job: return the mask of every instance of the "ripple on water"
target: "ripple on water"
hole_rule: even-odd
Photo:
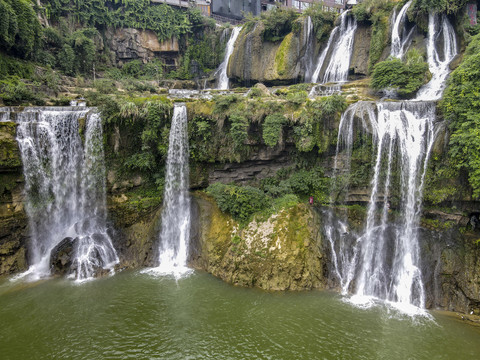
[[[111,277],[81,284],[57,279],[24,285],[20,282],[0,285],[0,345],[3,359],[49,359],[56,358],[89,359],[313,359],[471,359],[480,357],[480,332],[436,313],[433,321],[418,317],[418,321],[409,321],[407,316],[397,316],[398,311],[386,305],[360,309],[346,302],[338,295],[320,291],[271,293],[259,290],[234,287],[203,273],[195,273],[178,281],[173,277],[158,277],[138,272],[123,272]]]

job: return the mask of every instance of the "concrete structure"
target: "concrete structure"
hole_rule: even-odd
[[[261,11],[261,0],[212,0],[212,14],[223,18],[236,20],[240,20],[244,18],[244,14],[249,13],[253,14],[255,16],[259,15]]]
[[[173,6],[181,7],[186,8],[190,7],[195,6],[201,10],[202,14],[206,16],[210,16],[211,14],[211,0],[151,0],[152,3],[164,3]]]
[[[291,0],[285,0],[284,5],[288,7],[294,8],[300,11],[304,11],[316,3],[323,3],[324,11],[341,11],[345,9],[346,1],[347,0]]]

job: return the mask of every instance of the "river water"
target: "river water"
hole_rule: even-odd
[[[36,282],[10,281],[6,278],[0,282],[0,346],[2,359],[278,359],[471,359],[480,357],[480,329],[442,313],[431,312],[431,318],[409,318],[383,306],[366,309],[359,309],[344,301],[340,295],[322,291],[272,293],[256,289],[240,288],[229,285],[207,274],[198,272],[177,281],[172,277],[156,277],[140,272],[124,271],[114,276],[81,283],[60,279],[43,280]]]

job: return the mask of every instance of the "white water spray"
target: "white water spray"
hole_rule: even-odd
[[[417,92],[417,100],[432,101],[440,99],[445,87],[445,82],[450,72],[449,65],[457,54],[457,43],[454,29],[445,14],[441,15],[441,24],[438,23],[439,14],[433,13],[429,13],[429,24],[427,50],[429,70],[432,74],[432,79]],[[440,53],[437,47],[437,40],[441,35],[443,47]]]
[[[25,275],[31,275],[34,279],[50,275],[50,258],[52,250],[64,239],[70,237],[74,245],[74,254],[70,271],[71,276],[79,280],[91,278],[101,269],[112,270],[118,259],[106,226],[105,175],[102,128],[99,114],[86,109],[81,111],[68,108],[31,108],[16,114],[17,128],[17,138],[21,154],[25,179],[26,209],[32,241],[30,249],[32,265]],[[79,133],[79,120],[86,117],[85,145],[83,145]]]
[[[354,142],[355,127],[360,126],[364,132],[371,132],[375,152],[373,157],[374,167],[366,224],[362,234],[350,244],[344,244],[337,234],[332,234],[331,223],[324,229],[335,254],[335,273],[344,294],[350,289],[356,296],[356,300],[377,298],[389,301],[397,307],[402,309],[421,308],[425,307],[425,292],[422,280],[418,236],[418,230],[426,168],[435,137],[435,104],[430,102],[411,101],[409,102],[381,102],[377,104],[375,113],[375,104],[360,102],[353,105],[347,110],[341,120],[335,165],[341,151],[350,159]],[[400,193],[399,213],[399,224],[389,224],[388,216],[390,207],[389,199],[393,181],[395,163],[399,172]]]
[[[391,50],[390,55],[397,58],[402,59],[407,50],[410,43],[412,39],[414,28],[407,32],[405,27],[406,19],[406,14],[412,2],[411,0],[405,4],[397,15],[393,17],[391,35]]]
[[[341,15],[340,21],[341,21],[340,25],[334,28],[330,36],[326,47],[322,52],[318,60],[316,69],[313,74],[310,82],[317,83],[323,70],[322,83],[337,82],[343,82],[347,81],[351,57],[353,48],[355,32],[357,28],[357,21],[350,15],[348,10]],[[329,58],[328,65],[324,62]]]
[[[220,65],[217,71],[218,75],[218,82],[217,89],[222,90],[229,90],[229,79],[227,75],[227,71],[229,59],[233,52],[235,43],[241,30],[241,27],[234,27],[231,34],[226,46],[224,60]]]
[[[187,121],[187,112],[185,104],[175,104],[174,111],[169,138],[163,207],[162,214],[162,221],[160,235],[160,240],[159,255],[158,259],[159,265],[155,270],[163,274],[172,274],[176,277],[180,277],[191,270],[187,266],[188,244],[190,236],[190,198],[188,193],[189,183],[188,144]]]

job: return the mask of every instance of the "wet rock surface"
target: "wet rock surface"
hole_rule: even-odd
[[[320,222],[317,214],[308,206],[303,203],[271,215],[268,219],[254,220],[241,229],[238,224],[229,215],[221,213],[215,203],[209,198],[203,195],[196,195],[195,200],[198,211],[199,225],[195,232],[196,238],[194,242],[197,253],[192,256],[191,262],[194,266],[205,270],[229,283],[240,286],[257,287],[268,290],[301,290],[317,288],[321,288],[325,286],[323,246],[319,230]]]

